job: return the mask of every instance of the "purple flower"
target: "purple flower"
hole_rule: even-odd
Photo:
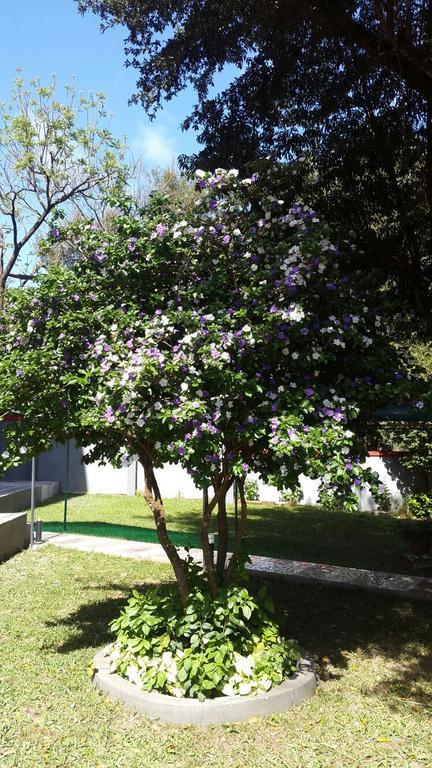
[[[182,456],[185,455],[186,451],[186,450],[184,446],[180,446],[178,450],[178,454]]]
[[[58,239],[60,236],[60,232],[58,228],[54,227],[50,230],[49,234],[52,239]]]
[[[222,242],[225,244],[229,244],[231,237],[227,234],[222,238]]]
[[[113,409],[110,405],[105,412],[104,416],[106,420],[110,423],[114,422],[115,421],[115,417]]]
[[[309,387],[305,389],[305,393],[307,397],[312,397],[314,393],[314,390],[311,388]]]
[[[107,254],[106,254],[99,250],[96,250],[94,254],[93,255],[93,260],[98,263],[102,264],[107,261],[108,257]]]
[[[137,238],[135,237],[130,237],[129,240],[127,247],[130,252],[133,252],[136,248],[136,244]]]
[[[157,236],[159,237],[163,237],[168,231],[168,227],[160,223],[158,224],[157,224],[154,231]]]
[[[248,464],[247,463],[243,463],[242,466],[242,468],[244,472],[248,472],[250,468]]]

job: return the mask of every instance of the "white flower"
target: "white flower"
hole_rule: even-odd
[[[228,683],[226,683],[223,688],[222,687],[221,693],[226,696],[234,696],[235,694],[234,689],[232,684]]]
[[[159,382],[160,386],[165,387],[168,385],[168,380],[166,378],[162,378]]]
[[[27,453],[27,448],[23,446],[19,449],[20,454],[24,455],[25,454]]]
[[[257,264],[252,264],[251,269],[253,271],[257,271],[258,267]]]
[[[130,682],[136,685],[141,685],[141,676],[142,672],[137,665],[131,665],[127,667],[125,675]]]
[[[230,177],[234,178],[238,177],[239,173],[240,172],[236,169],[230,169],[228,172],[228,177]]]
[[[7,459],[11,456],[10,455],[8,451],[4,451],[1,455],[3,459]]]
[[[295,306],[293,311],[290,314],[291,319],[295,321],[301,321],[305,316],[304,312],[301,307],[297,306]]]
[[[265,677],[263,677],[259,682],[260,688],[266,691],[268,691],[272,686],[272,684],[269,678]]]
[[[253,657],[251,656],[244,657],[237,653],[235,653],[235,660],[234,665],[237,672],[242,674],[246,676],[251,676],[253,667],[255,663]]]
[[[424,402],[422,401],[417,401],[415,404],[416,408],[421,409],[425,408],[424,407]]]
[[[195,176],[198,178],[205,178],[206,174],[206,172],[200,169],[197,169],[195,172]]]
[[[300,355],[296,352],[293,352],[291,356],[293,360],[297,360],[299,356]]]
[[[158,411],[162,409],[163,406],[162,405],[158,400],[154,405],[154,410]]]
[[[181,387],[180,387],[182,391],[186,392],[188,390],[189,386],[186,382],[182,382]]]
[[[243,682],[239,684],[239,691],[240,695],[244,696],[250,694],[252,689],[251,683],[247,682]]]
[[[285,347],[282,351],[282,354],[285,356],[289,355],[289,351],[288,348]]]

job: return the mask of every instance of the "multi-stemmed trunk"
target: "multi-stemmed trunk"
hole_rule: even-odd
[[[207,576],[210,594],[213,598],[217,597],[219,587],[228,585],[234,574],[242,552],[247,520],[247,506],[244,490],[245,477],[241,477],[237,481],[240,499],[240,522],[235,533],[233,551],[230,557],[228,551],[229,532],[227,510],[227,494],[233,484],[234,479],[232,475],[226,474],[213,479],[213,494],[211,498],[204,494],[204,499],[200,533],[204,567]],[[147,445],[142,445],[139,454],[144,471],[144,496],[153,514],[158,538],[172,566],[177,583],[181,602],[185,607],[190,590],[186,563],[180,556],[176,547],[171,540],[167,528],[163,501],[155,475],[151,453]],[[209,540],[212,513],[217,509],[216,521],[218,534],[218,546],[216,564],[214,562],[213,552]]]

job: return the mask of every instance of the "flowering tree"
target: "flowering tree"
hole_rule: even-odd
[[[228,583],[241,560],[247,517],[244,483],[250,470],[281,488],[296,488],[300,472],[322,480],[322,490],[336,494],[349,506],[357,503],[353,489],[366,482],[379,493],[376,474],[362,468],[361,424],[374,409],[405,393],[407,385],[388,340],[384,295],[374,295],[369,276],[348,275],[353,242],[333,243],[331,234],[313,210],[299,203],[292,205],[274,193],[272,175],[239,179],[236,171],[217,170],[215,174],[196,172],[201,195],[193,214],[180,222],[162,196],[154,196],[142,212],[126,201],[108,232],[83,221],[51,232],[51,239],[70,241],[80,258],[70,271],[53,266],[35,288],[15,293],[1,321],[0,415],[14,410],[25,418],[9,428],[7,449],[0,458],[2,469],[49,448],[51,439],[75,438],[82,446],[92,446],[85,460],[120,463],[136,455],[145,469],[145,497],[153,512],[159,539],[173,566],[183,605],[189,593],[188,569],[170,539],[155,470],[168,461],[188,469],[198,487],[212,489],[201,520],[201,540],[211,596],[216,597],[219,585]],[[236,478],[240,497],[240,522],[229,563],[226,496]],[[215,515],[218,534],[217,564],[213,566],[208,536]]]

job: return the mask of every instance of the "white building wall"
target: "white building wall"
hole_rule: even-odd
[[[85,452],[70,442],[68,489],[70,493],[111,494],[133,494],[144,487],[144,476],[142,467],[137,463],[127,468],[117,469],[109,465],[83,464],[81,460]],[[421,477],[417,477],[401,467],[399,459],[395,456],[369,456],[365,465],[378,472],[381,480],[390,493],[393,509],[401,505],[403,495],[411,491],[423,488]],[[162,495],[166,498],[202,498],[202,491],[196,487],[186,471],[174,465],[167,465],[156,471],[156,474]],[[67,451],[65,445],[56,444],[51,451],[40,456],[37,461],[37,480],[59,481],[62,492],[66,486],[66,461]],[[300,480],[303,496],[301,504],[317,504],[319,481],[301,475]],[[266,485],[255,476],[251,476],[258,480],[260,501],[279,502],[279,493],[276,488]],[[359,495],[359,507],[363,510],[373,511],[377,508],[369,491],[363,490]],[[233,499],[231,490],[229,500]]]

